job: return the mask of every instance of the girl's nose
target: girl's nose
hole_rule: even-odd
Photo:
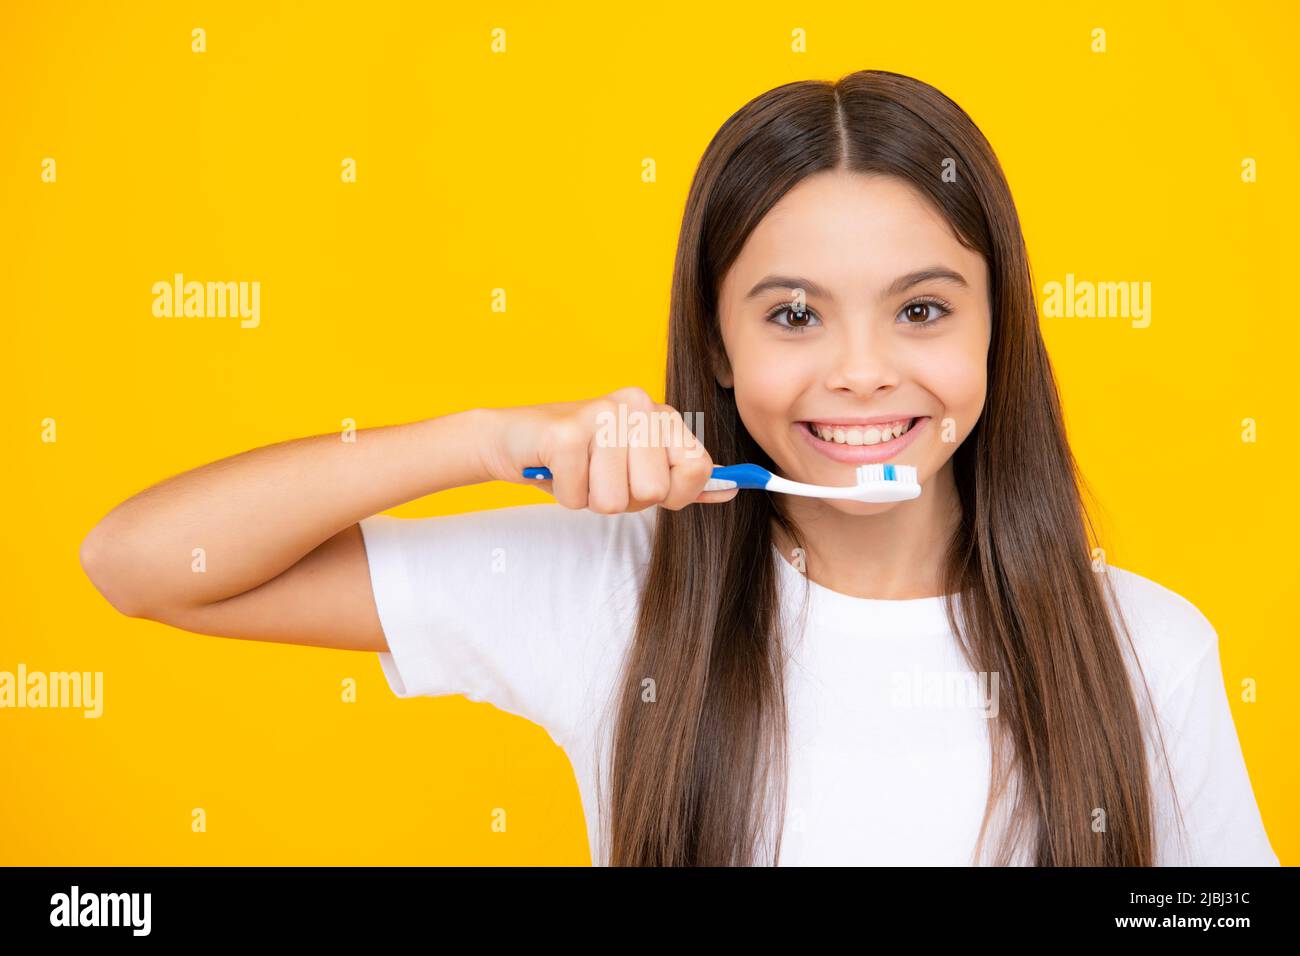
[[[881,334],[874,322],[862,318],[851,323],[844,336],[838,341],[829,344],[835,351],[826,379],[828,389],[844,389],[869,395],[881,387],[899,385],[900,375],[887,335]]]

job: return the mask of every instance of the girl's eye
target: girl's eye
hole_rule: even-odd
[[[950,304],[936,297],[927,297],[914,300],[905,305],[899,315],[904,318],[903,324],[909,324],[915,327],[927,328],[936,325],[944,318],[951,314],[953,310]],[[939,314],[927,318],[924,311],[930,309],[937,310]]]
[[[798,333],[804,332],[810,327],[809,323],[814,316],[812,312],[807,307],[797,312],[793,307],[793,303],[787,303],[778,306],[768,312],[766,318],[787,332]],[[777,321],[777,316],[787,312],[791,314],[794,320],[793,324]]]
[[[937,297],[923,297],[906,304],[898,315],[903,319],[902,323],[915,327],[928,328],[934,326],[953,312],[952,305]],[[766,318],[785,331],[795,333],[802,333],[812,326],[812,321],[821,322],[810,309],[795,310],[792,302],[777,306],[767,313]],[[790,314],[790,319],[783,321],[778,318],[786,313]]]

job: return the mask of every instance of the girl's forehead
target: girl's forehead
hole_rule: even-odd
[[[794,186],[763,218],[748,237],[723,282],[727,294],[744,297],[753,285],[770,274],[804,276],[826,289],[887,286],[899,275],[943,261],[961,273],[978,272],[983,257],[963,245],[941,212],[910,185],[893,177],[840,173],[833,176],[815,175]]]

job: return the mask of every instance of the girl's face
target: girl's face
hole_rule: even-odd
[[[984,405],[991,316],[987,266],[982,256],[962,245],[940,213],[908,183],[897,178],[833,170],[807,177],[783,197],[755,228],[724,280],[720,294],[720,321],[726,357],[716,376],[724,387],[733,388],[741,421],[788,479],[826,485],[851,485],[858,464],[881,462],[916,466],[921,484],[937,473],[974,427]],[[820,502],[849,514],[875,514],[898,505],[832,501]],[[896,427],[870,425],[883,419],[908,429],[895,438]]]

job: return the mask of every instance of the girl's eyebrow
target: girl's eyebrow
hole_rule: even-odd
[[[886,299],[898,294],[915,285],[927,281],[949,281],[964,287],[969,284],[960,273],[941,265],[934,265],[901,276],[892,282],[882,294],[881,298]],[[746,300],[751,299],[771,289],[785,289],[789,290],[802,289],[809,295],[820,297],[834,303],[834,297],[829,291],[813,280],[797,277],[770,275],[759,281],[746,296]]]

